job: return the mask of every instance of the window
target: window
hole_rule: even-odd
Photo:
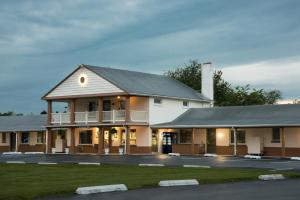
[[[154,98],[154,104],[160,105],[161,103],[162,105],[162,99],[158,98]]]
[[[237,130],[237,143],[244,144],[246,142],[245,139],[245,130]],[[235,131],[231,130],[231,143],[234,144],[234,132]]]
[[[44,133],[42,132],[37,132],[37,143],[44,143]]]
[[[80,144],[92,144],[92,130],[83,130],[85,131],[80,131]]]
[[[91,112],[96,111],[97,110],[97,106],[96,102],[89,102],[88,107],[88,111]]]
[[[29,133],[27,132],[22,132],[21,137],[21,143],[24,144],[28,144],[29,142]]]
[[[190,143],[192,143],[192,130],[180,130],[180,136],[179,140],[181,144]]]
[[[275,143],[280,143],[280,128],[273,128],[272,131],[272,141],[270,142]]]
[[[187,101],[183,101],[183,107],[189,107],[189,102]]]
[[[136,129],[131,129],[130,132],[130,145],[136,145]]]
[[[7,142],[6,139],[6,133],[2,133],[2,143],[6,143]]]

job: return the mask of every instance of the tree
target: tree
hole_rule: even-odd
[[[24,114],[20,113],[14,113],[13,111],[10,111],[6,112],[2,112],[4,113],[0,112],[0,116],[13,116],[13,115],[17,116],[21,116]]]
[[[214,88],[215,106],[224,106],[247,105],[253,105],[274,104],[277,100],[281,98],[281,92],[278,90],[274,90],[266,91],[263,89],[259,89],[251,88],[250,85],[233,87],[229,82],[225,81],[222,77],[223,73],[219,70],[214,72]],[[199,92],[201,92],[201,64],[195,60],[191,60],[189,64],[185,64],[183,67],[179,67],[174,70],[170,70],[165,73],[165,75],[175,79],[185,84]]]

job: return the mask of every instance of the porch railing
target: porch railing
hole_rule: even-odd
[[[114,110],[110,111],[103,111],[103,122],[108,122],[112,123],[119,122],[124,122],[126,119],[126,111],[124,110]]]
[[[69,112],[67,113],[52,113],[51,116],[51,123],[56,124],[63,124],[70,123],[70,114]]]
[[[99,117],[98,112],[99,111],[93,111],[91,112],[75,112],[75,123],[85,123],[94,122],[98,122]]]

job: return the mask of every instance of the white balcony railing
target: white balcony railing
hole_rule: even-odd
[[[136,122],[148,122],[148,113],[147,111],[143,111],[131,110],[130,113],[131,117],[131,121]]]
[[[124,122],[126,118],[126,111],[124,110],[114,110],[110,111],[103,111],[103,122],[108,122],[112,123],[119,122]]]
[[[51,113],[51,123],[54,124],[63,124],[70,123],[70,113]]]
[[[92,122],[98,122],[99,117],[98,113],[99,113],[98,111],[94,111],[90,112],[86,111],[88,112],[75,112],[75,123],[87,123],[85,124]]]

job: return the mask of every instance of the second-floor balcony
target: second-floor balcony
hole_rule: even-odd
[[[102,111],[102,123],[121,123],[126,121],[126,110],[113,110],[109,111]],[[84,123],[84,124],[101,122],[99,120],[99,113],[98,111],[94,111],[90,112],[86,111],[87,112],[75,112],[75,118],[74,122],[80,124]],[[54,124],[67,124],[71,123],[71,115],[70,111],[65,113],[52,113],[51,116],[51,123]],[[130,121],[133,122],[147,123],[148,121],[148,111],[144,111],[130,110]]]

